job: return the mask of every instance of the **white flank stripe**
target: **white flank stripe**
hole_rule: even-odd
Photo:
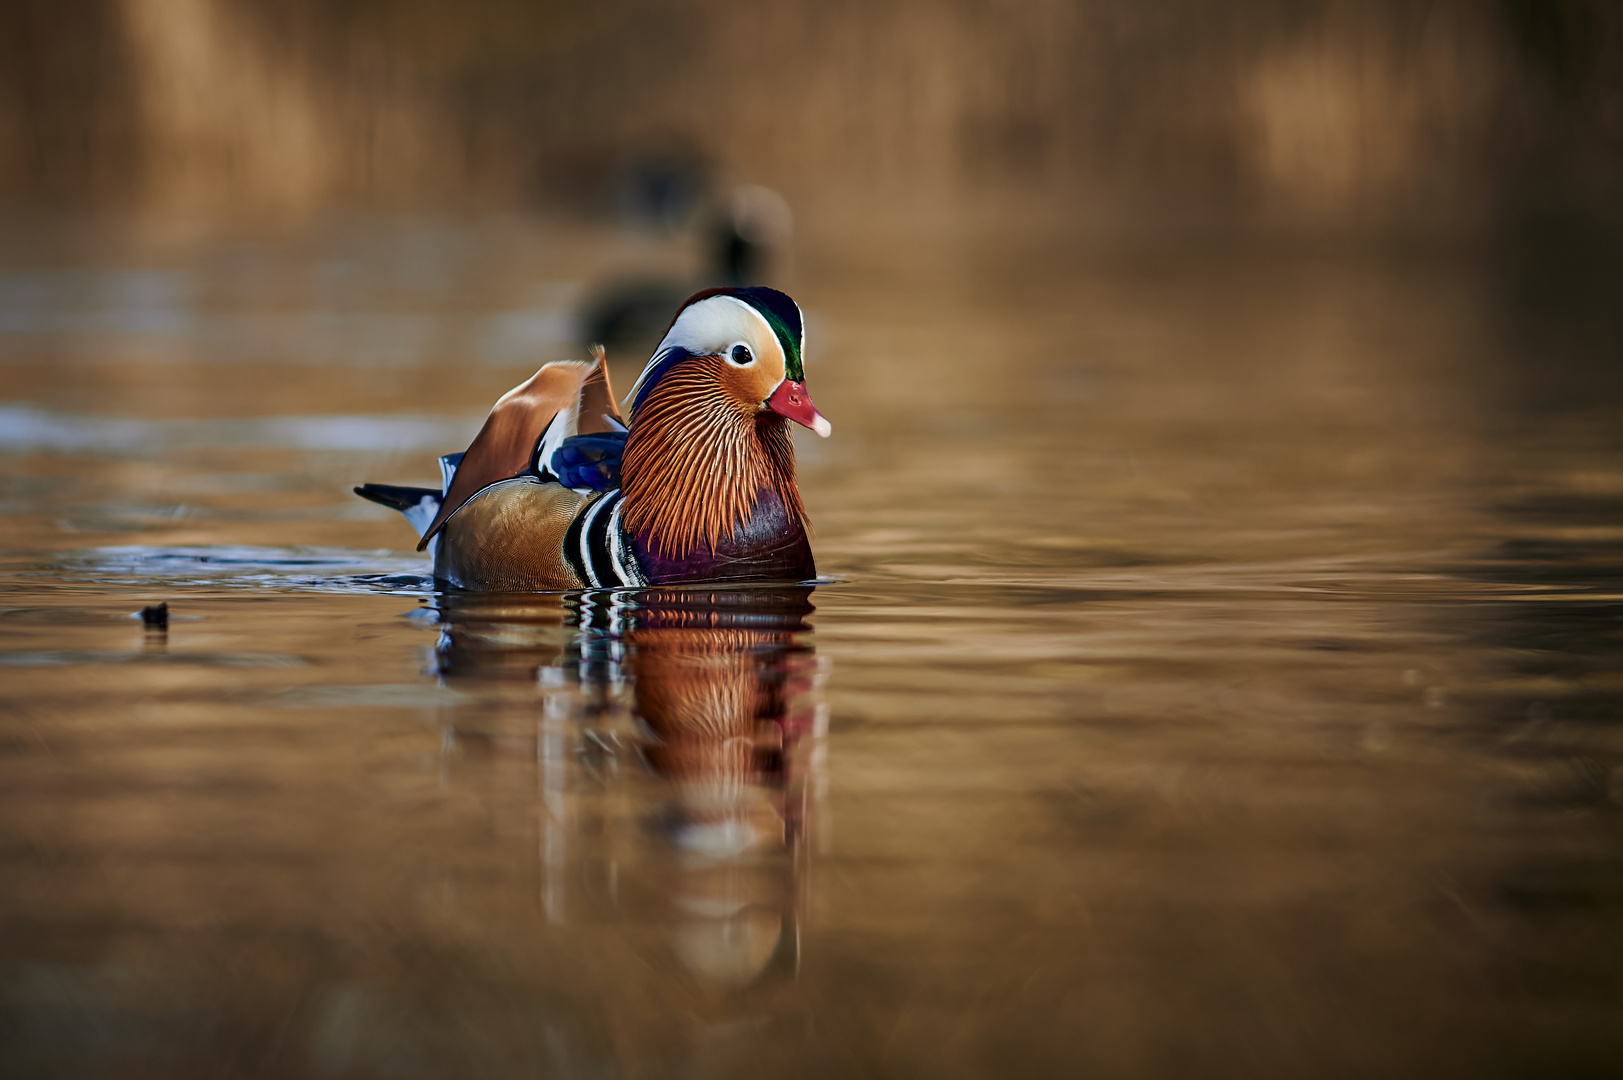
[[[596,575],[589,547],[589,535],[594,519],[611,496],[605,496],[594,503],[583,520],[580,535],[580,557],[587,576],[589,585],[594,588],[602,587],[602,583]]]
[[[608,524],[611,561],[615,572],[623,585],[634,586],[645,584],[639,569],[628,568],[626,561],[620,526],[620,522],[623,500],[617,500]]]

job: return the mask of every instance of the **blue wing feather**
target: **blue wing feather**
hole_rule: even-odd
[[[627,435],[624,431],[574,436],[564,440],[548,464],[549,470],[557,476],[562,484],[571,488],[601,491],[619,486],[621,462]]]

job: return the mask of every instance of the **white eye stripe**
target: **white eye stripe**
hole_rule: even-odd
[[[716,356],[728,360],[729,366],[747,370],[776,371],[781,363],[787,368],[787,357],[771,326],[760,312],[736,297],[722,295],[710,297],[686,307],[679,315],[625,398],[625,408],[629,411],[650,378],[678,347],[689,356]],[[750,362],[742,364],[732,360],[731,350],[741,343],[750,350]]]

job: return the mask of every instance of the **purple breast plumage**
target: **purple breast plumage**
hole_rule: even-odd
[[[631,537],[636,557],[649,584],[682,584],[765,579],[806,581],[817,575],[808,537],[803,527],[789,515],[778,493],[769,488],[761,490],[754,514],[729,537],[722,537],[714,550],[702,545],[680,557],[663,557],[653,539],[645,535]]]

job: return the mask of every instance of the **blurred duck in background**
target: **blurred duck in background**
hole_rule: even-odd
[[[525,591],[751,580],[808,580],[816,573],[808,538],[809,524],[796,482],[794,450],[786,422],[795,421],[826,437],[831,428],[806,391],[802,365],[803,321],[800,309],[786,294],[767,288],[723,287],[700,292],[684,302],[627,398],[628,426],[615,406],[602,347],[591,362],[555,361],[501,398],[466,452],[442,457],[442,490],[364,484],[355,493],[401,511],[421,534],[418,550],[433,549],[435,578],[464,589]]]
[[[685,209],[697,181],[660,172],[635,184],[625,183],[617,203],[623,221],[648,230],[669,230],[697,212],[703,219],[699,238],[705,264],[697,279],[672,276],[634,276],[598,287],[582,304],[580,323],[587,342],[604,344],[610,349],[641,350],[657,339],[671,312],[691,293],[708,287],[761,285],[780,274],[794,224],[789,204],[777,192],[757,185],[733,187],[717,208],[707,213]]]

